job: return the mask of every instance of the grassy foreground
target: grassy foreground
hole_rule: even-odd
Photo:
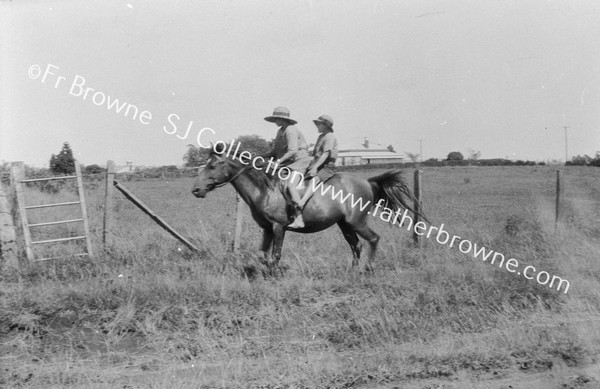
[[[374,218],[371,223],[382,238],[373,276],[347,269],[351,251],[336,228],[314,235],[287,234],[282,261],[287,268],[284,278],[248,280],[241,276],[241,267],[255,263],[260,230],[246,214],[241,254],[229,252],[235,221],[235,204],[233,188],[225,186],[201,201],[190,196],[192,180],[124,182],[127,187],[199,247],[201,254],[191,254],[117,193],[112,246],[106,251],[100,250],[104,187],[89,188],[88,204],[97,255],[94,260],[72,259],[29,264],[22,260],[18,272],[4,267],[0,287],[0,386],[13,387],[199,388],[228,387],[286,388],[307,387],[398,387],[433,388],[494,387],[506,384],[515,387],[594,387],[600,377],[594,374],[600,349],[600,169],[571,168],[564,171],[565,189],[561,223],[554,229],[554,169],[543,167],[490,168],[426,168],[423,178],[425,210],[434,225],[444,224],[447,230],[570,281],[567,295],[426,239],[421,249],[412,247],[409,233]],[[48,195],[32,189],[27,193],[29,203],[52,202],[72,197],[68,192]],[[47,228],[45,236],[77,234],[77,226]],[[31,222],[66,218],[55,211],[31,215]],[[380,173],[376,170],[355,173],[366,177]]]

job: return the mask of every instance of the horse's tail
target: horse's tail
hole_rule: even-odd
[[[384,200],[384,206],[393,210],[397,210],[402,208],[410,210],[415,215],[417,215],[428,223],[429,221],[422,212],[416,212],[413,206],[409,205],[408,201],[415,203],[418,201],[412,193],[405,182],[401,170],[395,169],[373,177],[368,178],[374,197],[374,204],[380,200]]]

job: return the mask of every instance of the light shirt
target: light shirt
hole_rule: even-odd
[[[334,135],[332,131],[326,131],[321,133],[317,139],[315,147],[313,152],[314,160],[318,160],[324,153],[329,152],[329,158],[323,164],[331,163],[331,162],[335,163],[338,153],[338,149],[337,140]]]
[[[289,163],[297,160],[302,156],[306,156],[307,143],[302,133],[293,125],[288,125],[279,129],[273,143],[271,150],[266,157],[272,157]]]

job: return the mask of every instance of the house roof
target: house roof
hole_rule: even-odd
[[[359,157],[367,159],[371,158],[388,159],[393,159],[404,158],[405,156],[401,154],[387,150],[377,149],[361,149],[363,150],[355,149],[348,150],[339,150],[338,157]]]
[[[345,152],[343,153],[350,152],[372,152],[370,153],[377,152],[391,152],[387,149],[369,149],[362,147],[364,148],[354,148],[340,149],[339,152]]]
[[[122,173],[129,173],[133,171],[133,167],[120,165],[119,166],[115,166],[115,170],[117,174]]]

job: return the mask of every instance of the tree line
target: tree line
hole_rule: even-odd
[[[502,158],[480,159],[481,152],[470,150],[466,159],[460,151],[451,151],[445,159],[431,158],[419,163],[423,166],[523,166],[545,165],[547,163],[524,160],[514,161]],[[49,169],[31,167],[26,165],[26,176],[30,178],[43,177],[50,174],[59,175],[73,175],[75,171],[73,152],[68,142],[64,142],[60,151],[56,154],[52,154],[49,161]],[[212,149],[202,148],[189,144],[183,156],[184,168],[200,167],[206,163]],[[257,135],[246,135],[237,137],[236,141],[242,144],[246,150],[258,155],[264,154],[270,150],[272,141],[268,141]],[[182,172],[175,164],[157,167],[136,168],[135,173],[142,174],[146,178],[175,177],[188,174]],[[566,162],[566,166],[593,166],[600,167],[600,151],[593,157],[586,155],[580,155],[574,156]],[[92,164],[85,166],[81,166],[83,175],[92,175],[104,173],[107,169],[97,164]],[[403,167],[414,166],[418,162],[420,155],[415,153],[405,152],[409,162],[394,164]],[[7,162],[1,162],[0,167],[1,179],[5,184],[9,184],[9,167]]]

